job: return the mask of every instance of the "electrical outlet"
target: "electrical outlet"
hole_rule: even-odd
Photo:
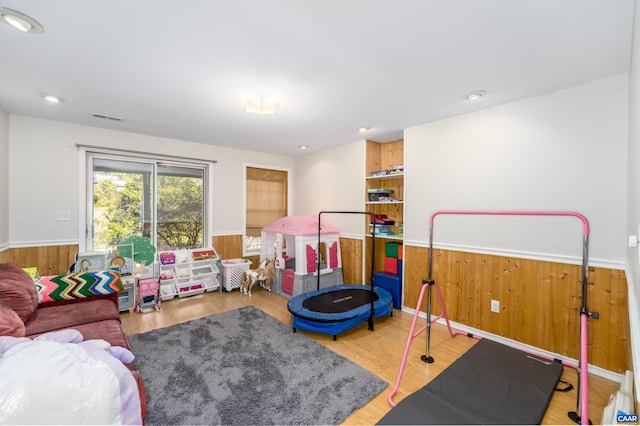
[[[495,313],[499,313],[500,309],[500,302],[497,300],[491,300],[491,311]]]

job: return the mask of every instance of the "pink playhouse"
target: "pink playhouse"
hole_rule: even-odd
[[[317,271],[318,267],[318,254],[320,258],[320,288],[343,284],[342,267],[339,238],[339,231],[323,222],[318,235],[318,218],[313,215],[294,215],[281,218],[262,229],[262,240],[261,259],[274,259],[276,268],[276,277],[271,289],[287,298],[318,289]]]

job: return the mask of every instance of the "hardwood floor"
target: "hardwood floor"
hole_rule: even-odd
[[[394,309],[393,317],[376,318],[374,332],[368,331],[366,323],[339,335],[336,341],[332,341],[332,336],[298,330],[375,374],[389,383],[389,387],[358,411],[344,421],[343,425],[362,425],[375,424],[391,409],[386,399],[395,384],[402,356],[413,316]],[[269,292],[254,290],[252,297],[243,296],[238,291],[218,293],[214,292],[182,299],[176,299],[162,302],[161,310],[142,313],[125,312],[120,315],[126,334],[131,335],[250,305],[254,305],[286,324],[291,324],[291,316],[287,309],[287,299]],[[394,399],[396,403],[423,386],[473,345],[475,340],[461,336],[450,338],[445,326],[434,324],[432,328],[431,349],[430,354],[436,359],[433,364],[424,364],[419,358],[425,351],[426,339],[423,335],[414,340],[400,388]],[[575,389],[566,393],[556,391],[541,424],[571,424],[566,412],[576,410],[577,393],[576,389],[577,371],[565,367],[562,379],[573,384]],[[610,395],[618,390],[620,384],[591,374],[589,378],[589,416],[593,424],[600,424],[601,415]]]

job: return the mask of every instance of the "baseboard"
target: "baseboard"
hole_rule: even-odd
[[[511,347],[525,351],[538,353],[573,364],[578,364],[578,360],[554,353],[529,345],[510,339],[454,322],[455,321],[449,321],[452,328],[457,330],[493,340]],[[623,375],[589,364],[589,372],[597,376],[620,383],[622,383]],[[413,315],[415,315],[415,309],[411,309],[403,306],[401,311]],[[418,316],[426,321],[426,313],[420,312]],[[443,322],[431,323],[445,326]]]

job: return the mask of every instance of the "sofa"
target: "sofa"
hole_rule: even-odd
[[[116,272],[106,271],[97,278],[90,273],[42,278],[35,282],[22,268],[12,264],[0,264],[0,336],[10,336],[14,338],[27,338],[31,341],[60,339],[68,329],[74,329],[75,340],[90,341],[100,338],[99,342],[114,353],[116,349],[128,353],[131,348],[121,324],[118,306],[118,291],[123,289],[119,276]],[[140,419],[144,421],[145,409],[145,394],[143,381],[139,373],[132,368],[132,356],[119,359],[134,378],[140,400]],[[106,276],[107,285],[92,285]]]

